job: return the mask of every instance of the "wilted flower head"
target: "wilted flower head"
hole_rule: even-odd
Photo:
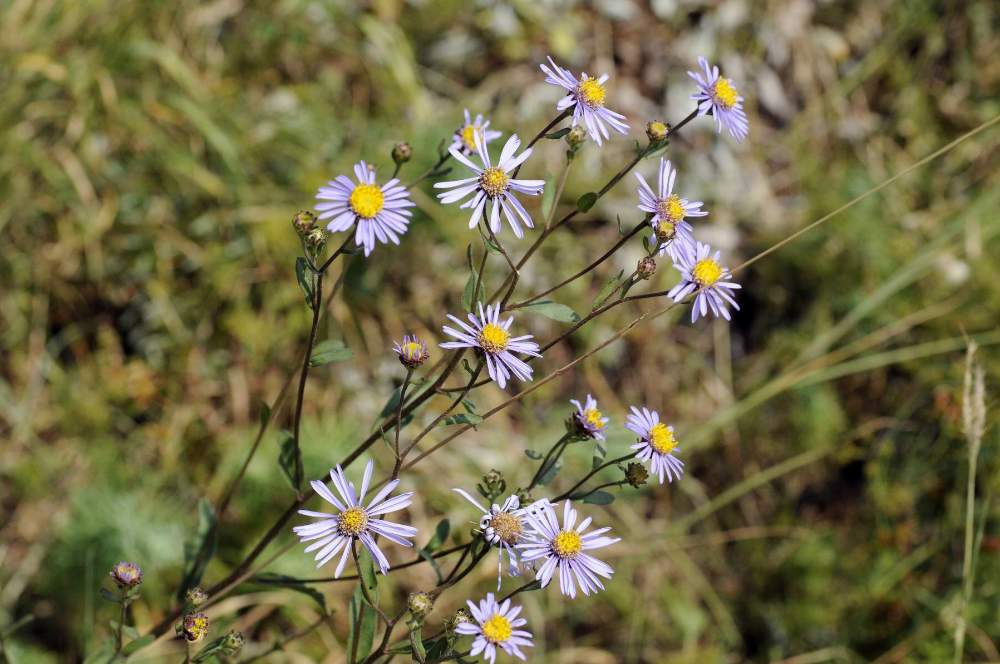
[[[375,182],[375,170],[362,160],[354,166],[354,172],[357,183],[342,175],[328,182],[328,186],[319,188],[316,196],[318,200],[331,202],[316,204],[320,219],[331,219],[327,225],[329,232],[346,231],[356,224],[355,244],[364,248],[365,257],[369,256],[374,248],[376,239],[380,242],[399,244],[400,236],[406,233],[412,213],[407,209],[415,205],[409,198],[409,191],[395,177],[380,187]]]
[[[490,121],[479,114],[472,118],[468,109],[464,109],[464,124],[453,133],[451,148],[457,149],[464,154],[469,155],[477,151],[475,135],[478,131],[482,134],[482,142],[484,146],[502,135],[501,131],[489,130]]]
[[[501,211],[517,238],[523,237],[522,225],[533,229],[533,220],[514,193],[536,196],[542,193],[545,184],[544,180],[514,179],[512,173],[532,154],[532,148],[525,149],[519,156],[514,156],[521,144],[517,133],[509,137],[500,154],[497,165],[493,166],[482,132],[473,132],[477,155],[481,165],[475,163],[460,150],[453,146],[448,150],[452,156],[475,173],[473,177],[458,180],[435,183],[434,188],[451,190],[437,195],[442,204],[451,204],[469,197],[459,208],[473,210],[468,227],[473,230],[486,216],[487,202],[491,204],[488,219],[489,229],[495,234],[501,230],[500,216]]]
[[[417,618],[421,618],[425,616],[433,609],[434,599],[430,594],[423,592],[415,592],[408,595],[407,607],[410,613]]]
[[[428,347],[426,343],[415,335],[404,335],[402,343],[394,343],[394,351],[398,356],[400,362],[406,367],[412,369],[421,366],[429,357]]]
[[[224,638],[220,648],[222,653],[232,656],[239,654],[245,644],[245,638],[241,631],[230,631]]]
[[[546,75],[546,82],[564,88],[569,93],[556,104],[559,112],[573,107],[572,125],[581,124],[585,125],[591,138],[599,145],[610,136],[607,126],[622,134],[627,134],[628,128],[624,116],[605,107],[606,95],[605,84],[610,77],[606,74],[597,79],[589,77],[585,71],[578,80],[570,70],[557,66],[550,55],[549,66],[541,63],[540,68]]]
[[[560,589],[563,595],[575,598],[578,584],[585,596],[604,588],[598,577],[610,579],[613,573],[612,567],[587,552],[614,544],[621,539],[602,536],[611,529],[606,527],[585,533],[592,520],[589,516],[576,526],[577,513],[567,499],[563,511],[563,526],[559,525],[555,511],[552,506],[547,506],[534,515],[527,516],[532,529],[526,536],[526,541],[518,546],[522,553],[522,560],[529,562],[540,560],[544,561],[535,573],[543,588],[549,583],[557,569],[559,573]]]
[[[482,303],[478,303],[479,316],[468,314],[469,324],[448,313],[448,318],[458,325],[460,329],[444,326],[443,331],[459,341],[441,343],[440,347],[449,349],[466,348],[475,348],[480,350],[484,355],[490,377],[497,383],[500,388],[504,388],[511,375],[522,381],[529,381],[532,377],[532,368],[512,353],[519,353],[540,358],[538,343],[530,341],[532,335],[512,337],[509,330],[513,320],[512,316],[505,321],[500,321],[500,304],[489,305],[484,309]]]
[[[682,280],[668,292],[668,297],[679,303],[692,293],[696,293],[692,309],[692,323],[710,311],[716,316],[731,320],[728,305],[739,311],[739,306],[732,297],[731,290],[742,288],[739,284],[732,282],[732,273],[720,263],[720,251],[711,256],[711,249],[709,245],[698,242],[673,264],[682,273]]]
[[[654,258],[650,256],[644,256],[637,262],[636,275],[639,279],[647,280],[655,274],[656,270],[656,262]]]
[[[407,492],[392,498],[387,498],[399,483],[399,479],[388,482],[365,507],[363,502],[373,475],[373,462],[369,461],[365,469],[360,492],[356,492],[353,483],[348,482],[340,465],[330,471],[330,478],[340,497],[335,496],[322,481],[311,481],[314,491],[337,510],[336,514],[299,509],[299,514],[319,519],[313,523],[292,528],[302,542],[314,542],[304,549],[308,553],[318,549],[315,558],[318,568],[333,558],[338,552],[342,552],[334,576],[339,578],[343,570],[355,540],[359,540],[369,552],[383,574],[388,573],[389,563],[374,539],[373,535],[381,536],[390,541],[405,547],[413,547],[409,539],[416,535],[417,529],[410,526],[393,523],[376,517],[406,508],[411,503],[414,492]]]
[[[181,628],[182,633],[186,641],[190,643],[196,643],[205,638],[209,630],[209,621],[207,615],[199,612],[199,613],[188,614],[183,617]]]
[[[185,594],[185,599],[190,606],[197,607],[205,603],[208,599],[208,594],[200,586],[196,586],[188,589]]]
[[[670,131],[670,126],[664,122],[658,121],[652,121],[646,124],[646,134],[650,142],[658,142],[667,138]]]
[[[492,592],[488,593],[485,599],[476,604],[471,601],[467,601],[473,620],[456,625],[455,630],[459,634],[475,636],[470,654],[474,657],[482,653],[485,660],[494,664],[498,647],[508,654],[523,660],[527,659],[520,647],[533,647],[532,636],[530,632],[518,628],[526,624],[526,620],[518,617],[522,610],[522,606],[513,606],[509,598],[498,604]]]
[[[597,401],[588,393],[584,405],[574,399],[569,400],[571,404],[576,407],[577,411],[574,415],[574,423],[578,432],[587,437],[595,439],[604,440],[604,432],[610,419],[603,416],[601,412],[598,408]]]
[[[478,524],[485,542],[499,549],[498,564],[498,591],[502,584],[503,561],[504,552],[508,557],[510,576],[519,576],[518,560],[516,546],[521,540],[527,528],[525,519],[526,511],[520,508],[520,501],[516,495],[509,496],[501,505],[494,503],[488,511],[473,497],[463,489],[455,488],[453,490],[475,506],[483,515]]]
[[[640,410],[632,405],[631,414],[626,417],[626,428],[639,435],[639,441],[631,447],[637,451],[636,458],[644,462],[650,462],[652,473],[657,475],[661,484],[666,479],[671,482],[675,479],[680,479],[683,473],[684,463],[674,455],[680,449],[672,427],[660,421],[658,413],[645,407]]]
[[[586,140],[587,133],[582,125],[574,125],[566,135],[565,138],[566,143],[574,150],[579,148]]]
[[[143,573],[140,567],[133,563],[125,561],[120,561],[111,568],[110,575],[114,581],[120,588],[129,589],[136,587],[142,582]]]
[[[658,178],[657,182],[658,186],[655,192],[639,172],[634,173],[639,182],[638,193],[640,210],[652,215],[653,238],[659,245],[659,255],[667,254],[675,261],[682,257],[694,243],[693,230],[686,218],[707,216],[708,212],[701,209],[703,203],[699,201],[690,201],[674,193],[674,185],[677,173],[672,167],[670,161],[661,158]]]
[[[691,96],[698,104],[698,115],[711,114],[715,119],[718,133],[724,128],[738,141],[742,141],[748,134],[748,121],[743,108],[744,98],[740,96],[731,80],[720,76],[720,72],[718,66],[710,66],[705,57],[699,57],[699,63],[703,73],[688,72],[689,76],[697,83],[699,91]]]
[[[625,480],[633,487],[638,488],[646,483],[648,478],[648,472],[645,467],[640,463],[630,462],[625,470]]]

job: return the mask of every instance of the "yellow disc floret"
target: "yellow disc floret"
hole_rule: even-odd
[[[662,423],[657,423],[651,429],[649,435],[649,443],[654,450],[661,454],[668,454],[674,450],[677,446],[677,441],[672,430],[666,425]]]
[[[513,629],[510,621],[505,617],[499,614],[495,614],[482,624],[482,633],[485,639],[491,643],[496,644],[504,642],[511,637]]]
[[[685,210],[680,197],[675,194],[672,194],[664,199],[660,199],[657,203],[657,211],[660,217],[671,221],[675,223],[684,219]]]
[[[481,174],[479,178],[480,187],[491,197],[496,197],[505,192],[509,184],[510,178],[504,170],[498,167],[491,167],[485,169]]]
[[[591,408],[585,410],[583,413],[583,417],[586,422],[593,427],[598,429],[603,427],[602,414],[597,408]]]
[[[523,526],[520,519],[514,515],[506,512],[502,512],[497,514],[490,519],[490,525],[493,529],[495,534],[506,544],[510,545],[514,545],[518,540],[523,531]]]
[[[364,531],[368,524],[369,517],[363,508],[359,507],[352,507],[340,513],[338,520],[338,529],[341,534],[356,537]]]
[[[582,538],[575,530],[562,530],[557,534],[552,543],[552,550],[561,558],[571,558],[577,555],[582,549]]]
[[[381,190],[377,185],[367,184],[361,184],[356,186],[350,195],[349,200],[349,204],[353,212],[360,217],[368,219],[375,217],[382,210],[384,203],[384,196]]]
[[[606,95],[605,87],[595,79],[588,78],[580,82],[578,89],[579,96],[589,107],[594,108],[604,106]]]
[[[478,128],[473,124],[470,123],[460,130],[460,137],[465,146],[471,151],[476,151],[475,137],[475,133]]]
[[[691,272],[695,282],[702,286],[710,286],[717,282],[721,277],[723,273],[723,269],[719,263],[710,258],[705,258],[696,262]]]
[[[485,324],[478,335],[478,341],[481,347],[486,351],[490,353],[498,353],[506,349],[510,338],[510,334],[500,326],[494,323]]]
[[[419,343],[411,341],[406,343],[401,346],[401,355],[408,358],[412,358],[420,356],[423,350],[423,346]]]
[[[728,110],[734,107],[738,100],[738,93],[727,78],[719,78],[713,86],[713,95],[716,102]]]

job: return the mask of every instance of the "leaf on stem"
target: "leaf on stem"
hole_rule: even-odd
[[[534,460],[539,460],[543,458],[543,455],[536,451],[532,449],[525,449],[524,451],[525,455]]]
[[[545,486],[552,482],[560,471],[563,465],[561,460],[557,460],[555,463],[551,463],[544,471],[539,478],[536,484],[539,486]]]
[[[313,288],[311,280],[312,271],[306,259],[300,256],[296,260],[295,270],[298,283],[304,294],[306,304],[311,310],[313,306]]]
[[[577,202],[577,210],[581,212],[587,212],[595,205],[598,199],[598,194],[595,192],[589,192],[582,195]]]
[[[368,594],[372,597],[374,601],[378,601],[378,579],[373,559],[367,549],[363,547],[359,554],[359,563],[361,579]]]
[[[560,139],[564,137],[571,131],[571,127],[565,127],[558,130],[544,135],[544,138],[552,140],[556,140]]]
[[[127,656],[130,655],[151,644],[155,641],[156,636],[152,634],[148,634],[130,642],[123,647],[122,653]]]
[[[441,572],[436,560],[432,554],[442,546],[447,539],[450,532],[450,523],[448,519],[443,519],[437,524],[434,534],[426,545],[418,550],[418,555],[429,563],[437,576],[439,584],[443,579]]]
[[[607,453],[607,445],[605,440],[595,439],[595,443],[592,462],[592,469],[596,469],[603,464]]]
[[[329,363],[343,361],[353,357],[353,351],[347,347],[342,340],[331,339],[320,342],[314,347],[312,355],[310,359],[310,366],[315,367]]]
[[[295,445],[294,436],[288,430],[283,430],[278,459],[280,467],[293,489],[297,489],[295,478]]]
[[[484,420],[482,416],[472,413],[461,413],[459,414],[449,416],[443,419],[439,426],[448,426],[458,424],[475,426]]]
[[[549,300],[543,300],[527,304],[520,308],[534,312],[556,321],[567,323],[575,323],[580,320],[580,316],[568,306]]]
[[[376,628],[376,613],[368,607],[359,585],[355,590],[349,603],[349,621],[347,653],[356,653],[355,661],[362,661],[370,653],[374,640]]]
[[[600,490],[589,493],[581,499],[585,503],[599,505],[606,505],[612,503],[615,499],[614,495],[605,491]]]

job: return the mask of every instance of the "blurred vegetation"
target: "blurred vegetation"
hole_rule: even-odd
[[[678,120],[689,111],[687,71],[701,54],[715,58],[748,99],[752,135],[744,146],[716,136],[709,119],[689,125],[669,149],[684,188],[712,212],[696,229],[735,265],[1000,113],[997,3],[626,0],[197,1],[153,2],[11,0],[0,7],[0,357],[0,627],[31,617],[4,640],[11,662],[80,661],[106,638],[113,611],[96,593],[113,562],[132,559],[145,569],[142,599],[130,609],[140,631],[148,630],[171,607],[202,497],[216,501],[247,452],[262,403],[273,401],[300,354],[309,321],[292,271],[299,246],[288,222],[320,184],[362,157],[387,174],[392,143],[408,139],[416,151],[409,178],[435,161],[435,145],[459,124],[463,107],[489,114],[496,128],[532,136],[554,113],[555,94],[536,66],[549,52],[575,69],[613,73],[608,99],[631,119],[637,141],[646,119]],[[681,311],[646,325],[423,463],[404,481],[421,493],[410,516],[425,534],[446,514],[461,537],[474,516],[447,488],[471,485],[492,466],[523,483],[527,448],[542,449],[556,439],[570,399],[592,392],[615,427],[611,450],[625,450],[624,413],[630,403],[658,408],[676,424],[689,474],[679,485],[631,490],[607,507],[587,506],[625,539],[608,554],[618,573],[605,594],[569,603],[553,591],[522,596],[537,642],[535,662],[949,661],[961,589],[967,453],[960,419],[964,334],[979,334],[989,407],[997,386],[1000,226],[995,126],[742,272],[741,311],[732,324],[689,324]],[[402,246],[352,259],[320,337],[344,338],[356,357],[312,373],[304,432],[307,473],[318,476],[366,434],[401,373],[390,344],[410,330],[437,341],[444,313],[460,309],[466,244],[473,241],[458,210],[438,206],[428,185],[414,196],[420,208]],[[989,427],[980,457],[977,526],[983,528],[965,652],[969,661],[1000,660],[999,436]],[[257,455],[224,523],[208,581],[223,577],[292,498],[275,460],[284,412]],[[583,266],[617,238],[616,217],[635,223],[632,178],[550,243],[525,273],[520,293],[533,293]],[[214,630],[243,629],[251,655],[316,619],[308,596],[248,586],[213,608]],[[341,661],[348,584],[324,584],[333,621],[267,661]],[[573,168],[563,205],[600,184],[628,155],[632,141],[618,138],[599,151],[587,145]],[[656,302],[617,309],[547,354],[539,375],[564,364]],[[642,249],[635,243],[588,281],[560,291],[556,299],[585,311],[611,270],[632,269]],[[552,179],[561,164],[562,147],[543,143],[525,172]],[[433,577],[423,566],[390,577],[399,596]],[[271,570],[309,576],[311,561],[293,548]],[[518,323],[545,340],[561,329],[554,321],[523,315]],[[490,590],[490,564],[461,586],[472,596]],[[461,603],[462,590],[441,600],[430,621],[441,622]],[[667,288],[675,277],[663,264],[649,288]],[[481,408],[503,397],[492,387],[476,398]],[[497,261],[485,277],[495,287],[503,270]],[[590,454],[578,453],[568,466],[583,469]],[[158,657],[176,662],[168,643]]]

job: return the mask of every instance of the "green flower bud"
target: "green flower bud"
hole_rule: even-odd
[[[400,142],[393,147],[391,155],[394,162],[398,165],[404,164],[410,160],[412,156],[412,148],[408,142]]]
[[[625,471],[625,478],[630,485],[636,488],[638,488],[646,483],[648,478],[648,471],[641,463],[634,462],[629,463]]]

